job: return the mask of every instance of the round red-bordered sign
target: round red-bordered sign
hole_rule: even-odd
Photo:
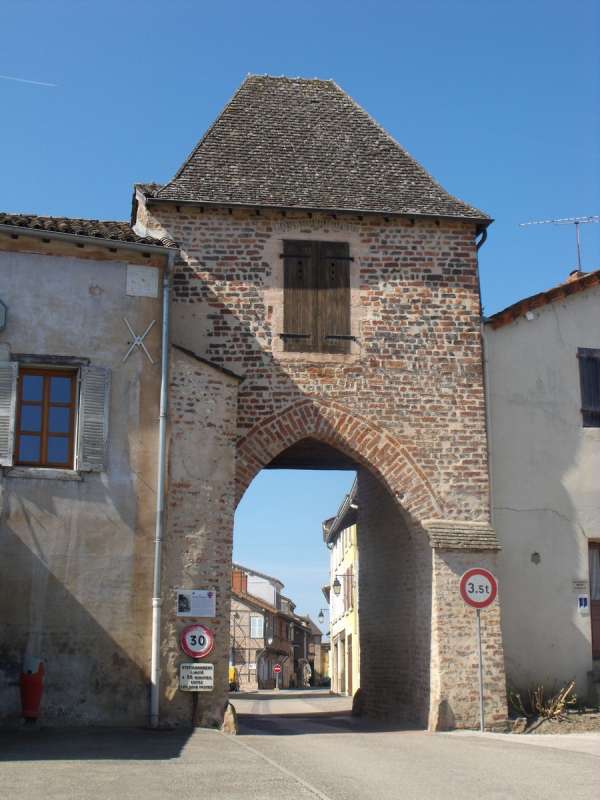
[[[214,636],[211,630],[200,624],[192,624],[187,626],[181,631],[180,638],[180,644],[183,651],[191,658],[200,659],[205,657],[213,651],[215,645]]]
[[[465,603],[477,609],[485,608],[493,603],[497,595],[498,587],[497,581],[491,572],[483,568],[472,568],[464,573],[460,580],[460,594]]]
[[[280,673],[282,670],[281,665],[278,663],[276,663],[273,668],[273,672],[276,674]]]

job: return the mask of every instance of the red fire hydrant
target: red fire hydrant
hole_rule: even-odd
[[[36,672],[29,671],[20,673],[20,686],[22,709],[22,716],[26,719],[36,720],[39,716],[39,712],[43,691],[44,665],[40,661]]]

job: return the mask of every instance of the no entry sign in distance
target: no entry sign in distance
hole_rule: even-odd
[[[463,574],[460,581],[460,594],[465,603],[477,609],[485,608],[493,603],[497,595],[498,586],[497,581],[491,572],[483,568],[471,568]]]
[[[276,674],[280,673],[282,670],[281,666],[278,662],[277,664],[275,664],[273,668],[273,672]]]

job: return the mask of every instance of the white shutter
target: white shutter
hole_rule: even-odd
[[[80,384],[77,449],[77,469],[85,471],[94,471],[101,472],[105,466],[105,457],[108,437],[109,404],[110,396],[110,370],[98,367],[82,367],[80,371]]]
[[[11,466],[13,462],[13,455],[15,432],[15,421],[18,362],[0,362],[0,466]]]

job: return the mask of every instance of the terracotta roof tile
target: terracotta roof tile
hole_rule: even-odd
[[[177,244],[167,239],[160,240],[147,236],[138,236],[127,222],[117,221],[106,221],[45,216],[0,212],[0,225],[15,227],[52,233],[62,233],[71,235],[110,241],[130,243],[149,246],[170,247],[175,248]]]
[[[533,310],[600,284],[600,269],[586,273],[572,273],[566,281],[550,289],[522,299],[485,319],[485,323],[496,329],[512,322],[518,318]]]
[[[149,187],[150,197],[175,201],[188,201],[230,205],[316,209],[450,217],[490,223],[486,214],[447,193],[406,151],[333,81],[249,75],[172,180],[161,188]]]

